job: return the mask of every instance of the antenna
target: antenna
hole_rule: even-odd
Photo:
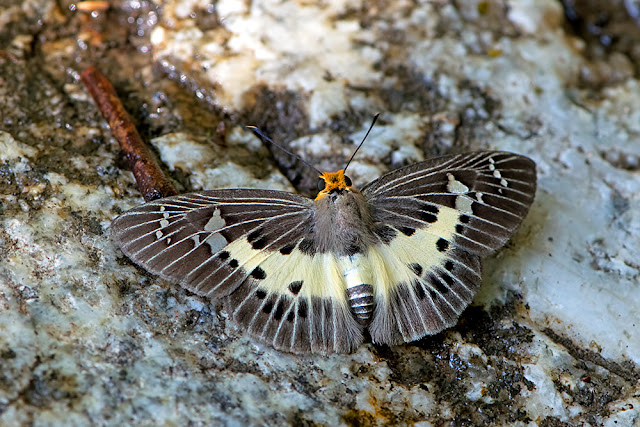
[[[361,142],[356,149],[347,163],[347,164],[343,170],[344,171],[346,172],[346,170],[358,151],[363,144],[372,129],[378,118],[380,114],[381,113],[376,113],[368,130]]]
[[[263,142],[266,141],[270,143],[274,146],[280,149],[286,153],[298,159],[306,165],[318,172],[318,174],[322,175],[322,172],[320,171],[301,157],[296,154],[291,152],[283,147],[279,145],[272,140],[261,132],[257,127],[253,126],[245,126],[245,128],[251,130],[256,136],[260,138]]]

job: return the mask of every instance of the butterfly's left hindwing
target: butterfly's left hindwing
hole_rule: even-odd
[[[362,191],[368,202],[374,222],[391,227],[394,232],[394,238],[383,241],[369,252],[372,266],[380,265],[375,285],[376,295],[376,307],[369,329],[373,341],[379,343],[392,343],[409,342],[439,331],[454,324],[460,314],[471,301],[481,282],[481,267],[480,260],[505,244],[527,213],[533,200],[536,188],[535,164],[526,157],[504,152],[477,152],[433,159],[394,171],[365,186]]]
[[[227,297],[229,309],[235,320],[257,338],[283,350],[295,352],[350,352],[362,342],[362,329],[351,315],[336,269],[329,268],[336,262],[332,254],[321,254],[314,258],[302,252],[298,246],[313,230],[314,202],[306,198],[285,192],[265,190],[235,189],[196,192],[153,201],[124,213],[112,223],[111,230],[115,241],[129,258],[149,271],[200,295],[216,298]]]

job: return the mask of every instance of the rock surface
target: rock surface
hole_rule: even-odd
[[[351,0],[325,2],[241,1],[166,1],[161,8],[152,2],[122,1],[107,9],[87,10],[88,4],[33,0],[1,6],[0,99],[0,425],[185,425],[385,425],[633,425],[640,422],[640,93],[638,51],[608,49],[571,30],[559,1],[371,2]],[[81,68],[96,62],[113,81],[124,102],[181,190],[233,187],[271,188],[309,193],[316,175],[262,144],[241,126],[251,123],[321,169],[340,169],[364,134],[375,112],[383,114],[350,168],[354,182],[362,184],[386,171],[438,154],[497,148],[527,155],[538,163],[538,194],[531,212],[508,246],[486,262],[482,291],[454,328],[412,344],[395,347],[364,345],[354,354],[319,357],[286,355],[251,341],[230,321],[219,303],[206,301],[135,267],[109,239],[109,224],[117,214],[142,202],[113,139],[78,77]],[[627,32],[630,41],[609,46],[632,46],[637,33]]]

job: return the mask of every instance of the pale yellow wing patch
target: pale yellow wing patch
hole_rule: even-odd
[[[299,292],[300,296],[306,298],[333,298],[341,301],[346,305],[344,298],[345,287],[342,272],[337,259],[333,254],[328,253],[311,256],[304,254],[299,250],[293,250],[289,255],[283,255],[277,252],[254,250],[246,240],[238,240],[229,244],[226,249],[249,273],[258,267],[265,271],[266,277],[259,281],[260,287],[270,293],[283,293],[289,283],[301,280],[305,281]]]
[[[451,226],[453,214],[448,216],[445,209],[439,216],[438,222],[425,229],[417,229],[410,237],[400,233],[387,245],[378,245],[370,249],[367,257],[372,273],[376,304],[372,321],[369,330],[374,343],[394,343],[409,342],[440,331],[445,328],[453,325],[462,311],[471,301],[480,283],[480,267],[479,258],[457,248],[450,243],[454,235],[455,225]]]
[[[383,300],[388,299],[399,283],[412,281],[415,277],[408,265],[418,263],[425,268],[431,265],[439,265],[444,263],[447,255],[437,250],[437,243],[441,238],[449,242],[453,237],[458,215],[453,209],[443,209],[438,217],[438,221],[427,228],[421,229],[416,229],[414,234],[407,236],[400,233],[387,245],[379,245],[371,248],[368,255],[368,263],[373,272],[374,281],[373,281],[377,299]]]
[[[345,293],[345,281],[339,260],[331,253],[307,255],[296,249],[286,255],[276,252],[253,250],[250,244],[242,241],[236,241],[227,246],[227,251],[235,258],[242,262],[245,269],[250,273],[248,278],[228,299],[228,306],[235,320],[247,329],[251,335],[280,349],[299,353],[304,352],[325,353],[353,351],[363,341],[362,328],[352,315]]]

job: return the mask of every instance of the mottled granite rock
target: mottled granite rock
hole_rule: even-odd
[[[262,1],[166,1],[160,9],[150,2],[124,1],[109,12],[80,16],[73,3],[39,0],[3,6],[0,63],[0,425],[185,425],[379,425],[384,424],[451,425],[633,425],[640,422],[640,176],[640,93],[636,57],[615,51],[616,76],[592,78],[608,59],[587,59],[588,46],[566,27],[560,3],[552,1],[376,2],[350,0],[326,2]],[[390,348],[363,345],[355,354],[305,358],[281,353],[250,341],[219,306],[151,276],[131,264],[108,238],[109,222],[119,213],[142,202],[115,143],[77,77],[79,68],[90,62],[100,63],[181,189],[240,186],[294,190],[267,151],[241,124],[254,124],[322,169],[342,167],[377,110],[383,115],[350,169],[355,183],[363,183],[386,171],[436,154],[488,148],[510,150],[530,156],[538,163],[539,191],[530,214],[509,245],[486,263],[483,289],[455,328],[412,344]],[[314,175],[276,155],[289,178]],[[306,179],[295,178],[298,190],[308,190]]]

